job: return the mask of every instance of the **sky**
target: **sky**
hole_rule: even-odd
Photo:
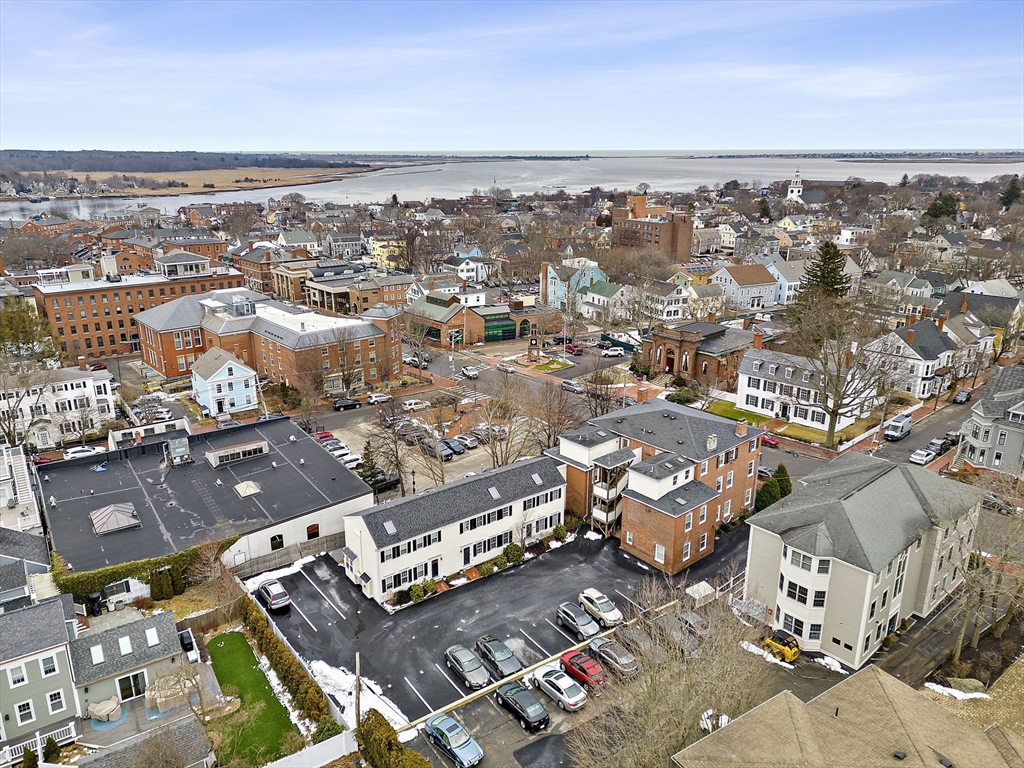
[[[1024,149],[1024,1],[991,2],[815,2],[642,2],[241,2],[61,2],[0,0],[0,148],[230,151],[445,152],[596,150]]]

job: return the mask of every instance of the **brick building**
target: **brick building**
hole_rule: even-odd
[[[670,210],[667,206],[649,206],[645,196],[628,196],[626,207],[612,209],[612,244],[621,247],[649,247],[664,253],[676,263],[685,263],[690,259],[693,240],[693,221],[688,213]]]
[[[223,255],[227,252],[228,242],[220,238],[208,237],[193,237],[191,238],[172,238],[162,241],[162,250],[178,249],[209,258],[213,264],[221,261]]]
[[[363,277],[335,277],[324,274],[312,276],[305,284],[306,300],[310,306],[335,313],[344,314],[358,313],[379,303],[384,303],[402,311],[407,303],[407,291],[414,281],[413,275],[378,276],[369,278]]]
[[[652,376],[667,374],[682,376],[688,383],[698,378],[718,381],[718,389],[731,389],[735,384],[743,354],[752,347],[760,346],[765,338],[764,334],[756,341],[755,331],[738,329],[715,323],[713,314],[707,322],[688,322],[655,326],[643,339],[642,355],[644,362],[650,366]]]
[[[33,287],[38,313],[49,321],[54,335],[60,342],[62,351],[74,356],[101,357],[138,351],[138,334],[134,319],[137,314],[187,295],[201,294],[213,290],[242,287],[242,277],[239,272],[223,268],[211,269],[207,259],[178,251],[154,259],[155,273],[123,276],[115,273],[98,280],[89,265],[40,271]]]
[[[666,401],[653,400],[592,419],[586,425],[560,437],[559,447],[545,452],[566,465],[566,508],[608,532],[619,530],[622,549],[665,573],[675,574],[714,551],[714,528],[753,504],[756,487],[762,429]]]

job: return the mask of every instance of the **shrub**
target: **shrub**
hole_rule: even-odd
[[[130,603],[131,606],[143,611],[150,611],[156,608],[155,600],[151,597],[139,597],[134,599]]]
[[[779,485],[778,481],[774,478],[770,478],[765,481],[757,492],[755,499],[756,510],[760,511],[779,501],[781,497]]]
[[[355,735],[361,754],[369,764],[378,768],[390,768],[394,763],[395,758],[405,750],[392,725],[376,710],[371,710],[361,718],[361,722],[355,730]]]
[[[45,762],[51,763],[55,763],[60,759],[61,748],[55,739],[51,736],[46,739],[43,748],[43,758]]]
[[[1003,640],[1000,644],[1000,650],[1003,657],[1007,660],[1013,659],[1017,654],[1019,646],[1014,641],[1008,640]]]
[[[573,516],[569,516],[567,519],[565,524],[569,531],[576,533],[583,524],[583,519]]]
[[[185,589],[182,568],[176,561],[170,568],[170,577],[173,595],[180,595],[184,593]]]
[[[158,572],[161,583],[161,590],[163,595],[163,599],[170,599],[175,595],[170,572],[170,568],[165,567]]]
[[[524,560],[525,552],[522,546],[516,543],[509,543],[503,550],[503,554],[510,564],[517,565],[521,564]]]
[[[487,562],[479,566],[479,571],[482,577],[488,577],[493,574],[494,570],[494,566],[491,562]]]
[[[21,764],[22,768],[37,768],[38,764],[38,758],[36,752],[30,749],[24,749],[23,755]]]
[[[554,537],[560,542],[564,542],[568,536],[567,530],[564,524],[558,524],[554,529]]]
[[[395,591],[394,600],[397,605],[405,605],[411,601],[410,590],[406,589]]]
[[[424,597],[424,589],[422,585],[418,584],[412,584],[409,590],[409,595],[412,602],[417,603],[421,601]]]
[[[910,625],[908,620],[909,619],[905,618],[901,620],[899,627],[899,632],[904,633],[908,631]]]
[[[966,677],[969,673],[972,665],[970,661],[969,661],[962,658],[950,663],[950,669],[953,677],[962,678]]]
[[[434,594],[437,590],[437,581],[430,577],[424,579],[423,583],[423,587],[425,595],[429,595]]]
[[[696,395],[692,389],[688,387],[682,387],[666,396],[666,400],[673,403],[681,405],[687,405],[691,403],[696,399]]]
[[[687,385],[686,379],[680,375],[676,375],[671,383],[674,388],[678,389],[686,387]]]
[[[344,731],[344,727],[338,723],[334,718],[329,715],[325,715],[319,719],[316,730],[312,737],[313,743],[318,743],[338,735]]]
[[[896,643],[898,639],[896,635],[888,635],[883,638],[882,642],[882,646],[884,650],[888,650],[892,648]]]
[[[793,488],[791,479],[784,464],[780,463],[771,476],[778,482],[780,493],[780,498],[784,498],[792,493]]]
[[[497,556],[492,562],[494,566],[497,570],[502,570],[508,566],[508,560],[503,554]]]

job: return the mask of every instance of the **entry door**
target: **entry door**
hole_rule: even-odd
[[[218,414],[223,413],[225,409],[224,399],[216,399],[216,410]]]
[[[145,677],[143,673],[139,672],[119,679],[118,684],[121,700],[124,701],[138,697],[145,693]]]
[[[439,558],[436,558],[431,561],[431,578],[435,579],[439,577],[439,565],[440,561]]]
[[[780,408],[780,418],[785,419],[789,418],[789,404],[782,404]]]
[[[470,565],[471,559],[471,547],[467,546],[463,548],[463,556],[464,566]]]

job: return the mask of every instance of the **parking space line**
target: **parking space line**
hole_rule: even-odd
[[[551,656],[551,654],[542,646],[528,634],[524,630],[520,628],[520,632],[531,642],[541,650],[545,657]]]
[[[403,677],[403,678],[407,684],[424,705],[426,706],[429,712],[433,712],[434,708],[430,705],[409,680],[407,677]]]
[[[460,698],[466,695],[466,693],[463,688],[456,684],[451,678],[445,670],[440,665],[435,662],[434,665],[441,673],[445,678],[456,690],[460,694]]]
[[[348,620],[344,613],[335,605],[313,581],[301,567],[299,571],[324,599],[341,617],[344,620]]]
[[[301,609],[300,609],[293,599],[291,604],[299,613],[302,617],[309,625],[314,631],[318,632],[318,630],[309,619]]]
[[[565,632],[556,624],[552,622],[548,619],[544,619],[547,623],[568,639],[574,644],[578,641],[573,637],[569,635]]]
[[[621,592],[619,589],[614,590],[622,597],[633,605],[641,611],[645,611],[645,609],[639,604],[633,600],[627,595]]]

